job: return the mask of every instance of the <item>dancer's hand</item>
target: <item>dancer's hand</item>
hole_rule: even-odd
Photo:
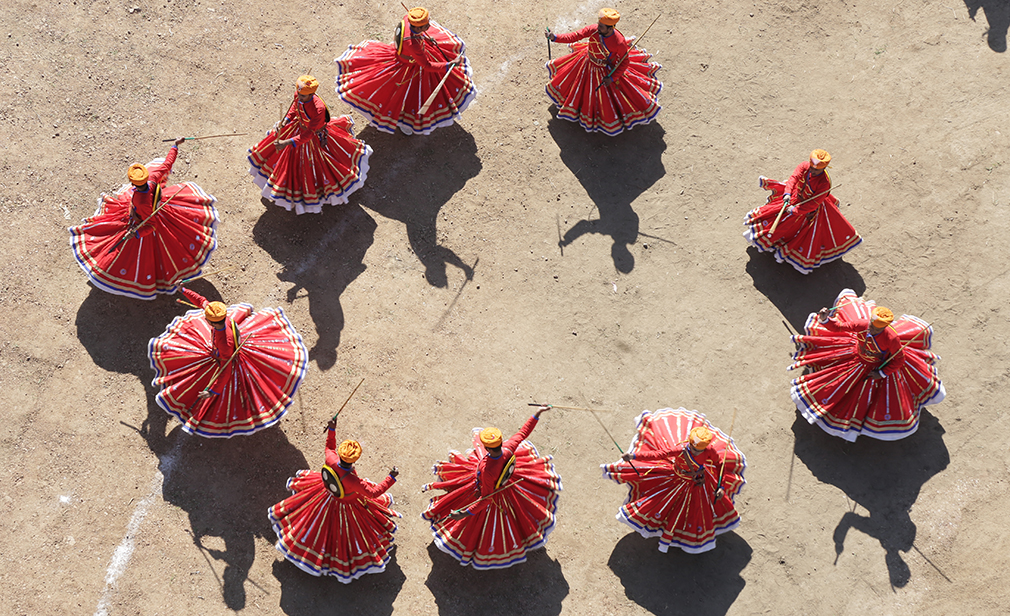
[[[626,462],[630,462],[632,459],[632,457],[630,453],[627,452],[622,454],[621,459]]]
[[[602,80],[602,84],[608,86],[612,85],[613,81],[613,79],[611,76],[607,76]]]
[[[179,137],[174,141],[175,146],[181,145],[186,139],[185,137]]]
[[[388,472],[389,476],[394,478],[394,479],[398,476],[399,472],[397,467],[395,466]]]
[[[825,324],[831,319],[832,315],[832,310],[828,308],[823,308],[818,311],[818,320],[821,324]]]
[[[460,520],[469,515],[465,510],[458,510],[452,512],[449,517],[453,520]]]
[[[724,489],[720,487],[715,493],[715,500],[719,500],[723,498],[725,494],[725,493]]]
[[[548,28],[546,29],[545,30],[545,38],[549,41],[553,42],[556,40],[556,36],[551,32],[549,28]]]
[[[208,389],[204,389],[197,394],[199,399],[207,399],[215,395],[213,392]]]
[[[327,422],[326,427],[327,430],[334,430],[335,428],[336,423],[336,419],[332,419]]]
[[[534,415],[536,417],[539,419],[540,415],[544,412],[553,408],[549,405],[541,405],[537,410]]]
[[[886,378],[884,374],[878,369],[870,372],[869,374],[870,378],[874,380],[878,380]]]

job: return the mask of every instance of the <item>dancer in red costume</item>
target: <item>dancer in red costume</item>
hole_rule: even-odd
[[[322,99],[315,94],[319,82],[311,75],[303,75],[297,80],[295,97],[285,117],[255,146],[249,150],[250,173],[265,198],[290,211],[295,210],[296,214],[321,213],[323,206],[345,204],[351,194],[365,183],[369,167],[368,160],[372,152],[371,148],[352,134],[353,121],[348,114],[331,119],[330,112]]]
[[[180,281],[198,274],[216,246],[216,226],[218,219],[214,199],[193,182],[166,187],[166,182],[184,138],[178,138],[164,159],[157,159],[145,165],[134,163],[128,170],[130,185],[124,185],[113,195],[104,194],[99,198],[97,211],[80,225],[70,228],[71,245],[78,263],[96,287],[111,293],[149,300],[160,294],[176,293]]]
[[[452,450],[448,461],[437,462],[433,470],[439,480],[423,487],[422,492],[432,489],[447,490],[446,494],[434,497],[422,517],[430,522],[436,546],[460,561],[461,566],[471,565],[476,569],[504,568],[526,561],[526,552],[542,547],[554,526],[557,503],[562,485],[549,456],[540,457],[535,447],[525,440],[537,424],[540,415],[551,407],[541,406],[514,436],[503,443],[501,431],[496,428],[474,429],[473,448],[464,455]]]
[[[305,373],[307,362],[307,352],[300,336],[291,325],[280,308],[267,308],[254,313],[251,305],[243,303],[227,307],[222,302],[210,302],[193,291],[182,289],[186,297],[202,310],[194,310],[174,319],[163,334],[150,340],[148,355],[156,374],[152,384],[163,389],[156,396],[157,404],[180,421],[185,432],[202,436],[227,438],[240,434],[250,434],[276,424],[285,413]]]
[[[805,335],[794,336],[793,341],[799,346],[790,369],[806,367],[810,370],[792,382],[791,396],[798,409],[810,423],[814,423],[830,434],[853,442],[861,434],[881,440],[899,440],[917,431],[921,407],[941,402],[946,395],[934,363],[940,358],[930,351],[933,329],[919,318],[906,314],[895,320],[892,311],[857,297],[851,289],[845,289],[839,295],[833,307],[810,315],[805,326]]]
[[[807,274],[820,265],[840,258],[860,243],[862,239],[838,208],[838,200],[828,192],[832,185],[826,169],[832,157],[825,150],[818,149],[811,151],[810,160],[799,164],[785,184],[763,177],[758,178],[760,187],[771,191],[766,204],[748,212],[744,222],[747,228],[743,237],[760,251],[772,252],[778,262],[787,262],[802,273]],[[786,208],[773,235],[770,230],[782,208]]]
[[[714,549],[717,535],[737,528],[740,520],[733,501],[745,483],[743,476],[747,461],[731,439],[712,426],[703,414],[682,408],[674,410],[668,408],[654,412],[644,411],[638,418],[637,433],[622,462],[602,466],[604,477],[629,486],[629,495],[616,517],[645,537],[659,537],[659,551],[666,553],[671,545],[690,553],[698,553]],[[632,468],[630,460],[640,462]]]
[[[385,480],[378,484],[358,477],[353,465],[361,456],[361,445],[355,440],[344,440],[337,449],[334,430],[335,420],[331,420],[327,426],[325,464],[321,471],[300,470],[287,484],[293,495],[268,509],[268,516],[278,537],[276,548],[290,561],[304,571],[316,576],[331,575],[346,584],[366,574],[383,572],[388,562],[397,525],[392,518],[403,517],[391,508],[394,499],[385,492],[395,483],[398,471],[394,465]]]
[[[414,7],[404,16],[394,34],[394,45],[370,40],[352,46],[336,60],[339,70],[336,90],[341,99],[365,115],[377,129],[393,134],[398,127],[405,134],[430,134],[434,129],[452,124],[475,98],[477,94],[468,60],[464,57],[465,45],[461,39],[429,18],[428,11],[422,7]],[[437,87],[439,92],[424,114],[419,112]],[[439,84],[448,72],[448,76],[439,89]]]
[[[587,26],[573,33],[556,35],[547,30],[544,35],[551,41],[569,44],[573,52],[547,63],[550,79],[545,91],[558,108],[558,117],[578,123],[587,131],[616,135],[639,124],[646,124],[654,120],[661,108],[656,100],[663,85],[655,76],[662,65],[650,61],[651,55],[640,49],[630,47],[630,42],[615,27],[621,17],[617,10],[605,7],[599,11],[598,24]]]

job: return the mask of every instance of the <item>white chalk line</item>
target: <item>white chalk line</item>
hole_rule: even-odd
[[[156,471],[150,485],[149,492],[137,505],[128,524],[126,533],[122,540],[115,550],[110,561],[105,578],[105,587],[96,609],[94,616],[108,616],[110,604],[116,590],[118,580],[126,570],[135,548],[135,539],[139,532],[140,527],[150,508],[160,496],[166,475],[170,475],[175,465],[178,452],[185,436],[180,434],[175,444],[170,451],[160,458],[160,464],[161,470]]]

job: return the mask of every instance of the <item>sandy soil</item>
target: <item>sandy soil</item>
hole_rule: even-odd
[[[636,34],[665,10],[643,45],[664,65],[660,119],[616,138],[587,135],[576,125],[553,119],[544,93],[545,23],[559,32],[591,21],[602,3],[464,1],[429,5],[435,18],[465,39],[480,95],[459,124],[423,138],[385,135],[356,122],[375,152],[368,181],[347,206],[299,217],[261,203],[244,152],[274,122],[296,76],[310,69],[326,86],[319,91],[335,111],[347,110],[332,92],[335,56],[363,38],[388,39],[401,11],[396,2],[8,1],[0,9],[0,196],[3,291],[0,324],[0,495],[0,612],[7,614],[550,614],[996,614],[1010,604],[1008,586],[1006,411],[1008,266],[1007,4],[1004,0],[847,2],[630,2],[619,5],[624,33]],[[184,144],[172,181],[193,180],[218,198],[222,224],[211,267],[242,266],[194,286],[214,298],[283,307],[311,350],[311,367],[295,404],[277,429],[223,441],[189,437],[154,404],[145,344],[182,310],[170,297],[144,303],[91,289],[69,250],[66,228],[93,212],[97,196],[122,184],[127,164],[163,155],[169,136],[249,131],[250,137]],[[434,548],[420,513],[432,462],[467,446],[472,426],[519,427],[534,400],[616,409],[603,418],[622,445],[630,441],[638,412],[668,406],[698,409],[725,430],[738,409],[734,436],[747,456],[749,482],[738,501],[744,524],[706,555],[666,554],[613,519],[626,489],[601,479],[598,466],[619,455],[603,431],[585,413],[548,413],[530,439],[554,460],[565,482],[556,531],[526,565],[490,574],[464,569]],[[844,443],[799,420],[788,396],[789,331],[846,287],[933,323],[948,399],[924,414],[919,433],[898,443]],[[363,441],[362,475],[378,478],[394,463],[403,471],[392,492],[403,515],[395,558],[386,572],[345,585],[301,573],[276,553],[265,509],[285,495],[285,478],[323,461],[320,427],[362,376],[363,386],[340,420],[339,432]],[[757,175],[783,178],[815,146],[831,151],[837,196],[865,242],[850,255],[805,277],[745,247],[742,215],[765,199]]]

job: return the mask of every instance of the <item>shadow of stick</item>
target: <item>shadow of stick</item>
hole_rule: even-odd
[[[479,257],[477,257],[474,264],[471,268],[471,276],[464,278],[464,281],[457,293],[448,307],[431,331],[437,332],[442,326],[450,313],[451,313],[460,297],[468,282],[471,280],[474,273],[479,262]]]

